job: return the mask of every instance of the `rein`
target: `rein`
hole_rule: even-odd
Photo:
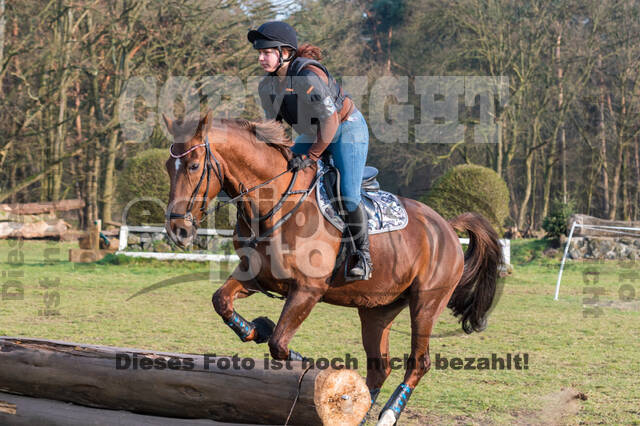
[[[264,215],[257,218],[258,224],[266,221],[282,208],[287,198],[292,195],[303,194],[294,207],[281,218],[270,228],[257,236],[250,223],[255,220],[250,217],[243,207],[237,201],[242,199],[248,194],[261,188],[287,173],[291,172],[290,168],[267,180],[246,190],[245,184],[240,183],[240,193],[229,200],[219,201],[213,209],[207,209],[210,173],[213,169],[222,189],[225,181],[220,163],[212,151],[209,143],[208,136],[205,136],[205,142],[194,146],[180,154],[173,154],[173,143],[170,148],[170,156],[176,159],[181,158],[198,148],[204,147],[206,151],[205,162],[205,167],[195,188],[189,200],[185,214],[180,214],[167,210],[166,219],[183,219],[190,220],[195,229],[213,210],[214,213],[227,204],[232,204],[236,205],[239,218],[246,224],[251,233],[250,240],[242,244],[254,248],[260,243],[269,239],[274,232],[290,219],[314,189],[324,171],[315,175],[309,187],[305,190],[292,190],[297,178],[298,170],[293,171],[292,177],[286,190],[271,210]],[[206,175],[206,188],[201,207],[202,217],[197,222],[191,212],[194,205],[200,188],[204,180]],[[260,291],[271,298],[285,299],[286,297],[273,294],[262,288],[255,278],[253,281]],[[212,167],[215,162],[216,168]]]

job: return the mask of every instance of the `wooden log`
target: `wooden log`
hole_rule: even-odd
[[[68,200],[62,200],[55,202],[44,202],[16,204],[0,204],[0,211],[8,212],[8,213],[16,215],[32,214],[40,214],[58,211],[68,211],[82,208],[86,205],[83,199],[70,199]]]
[[[7,426],[71,426],[104,425],[169,426],[228,426],[232,424],[217,422],[206,419],[180,419],[137,414],[126,411],[122,411],[92,408],[64,402],[41,398],[36,398],[0,392],[0,424]]]
[[[33,223],[5,222],[0,222],[0,239],[13,238],[22,238],[26,239],[41,238],[59,238],[69,230],[72,226],[60,218],[55,220],[45,221]]]
[[[185,418],[200,418],[226,422],[268,424],[284,424],[291,410],[290,424],[316,425],[323,424],[357,425],[370,406],[370,396],[365,383],[356,371],[345,369],[303,367],[301,362],[291,362],[277,369],[261,360],[172,353],[161,353],[136,349],[110,347],[25,338],[0,337],[0,390],[41,398],[60,400],[97,408],[105,408],[159,416]]]
[[[578,224],[600,226],[631,228],[640,228],[640,221],[622,221],[608,220],[582,214],[574,214],[569,218],[567,230],[568,228],[569,230],[574,222]],[[640,235],[640,231],[601,229],[587,229],[580,227],[575,227],[573,236],[584,236],[617,237]]]
[[[44,221],[57,220],[56,214],[52,212],[40,214],[28,215],[17,215],[4,211],[0,210],[0,222],[7,222],[30,223],[35,223]]]

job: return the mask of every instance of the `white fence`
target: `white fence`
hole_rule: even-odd
[[[151,258],[165,260],[180,260],[203,261],[239,261],[239,257],[234,254],[229,255],[213,254],[183,253],[140,252],[126,251],[127,243],[129,232],[166,233],[166,229],[162,227],[144,226],[123,226],[120,228],[119,243],[119,249],[117,253],[133,257]],[[234,230],[198,229],[196,234],[201,235],[213,236],[217,235],[229,237],[233,235]],[[500,242],[502,249],[503,257],[506,265],[510,265],[510,240],[501,238]],[[468,245],[470,240],[467,238],[460,238],[460,243]]]
[[[504,262],[505,265],[510,265],[510,240],[508,239],[500,239],[499,241],[501,245]],[[468,245],[469,243],[469,238],[460,238],[460,243],[464,245]]]
[[[126,251],[129,232],[166,233],[166,229],[162,227],[144,226],[128,226],[124,225],[120,227],[119,242],[119,249],[115,254],[122,254],[127,256],[145,258],[151,258],[163,260],[179,260],[202,261],[239,261],[239,257],[234,254],[229,255],[217,254],[185,253],[177,253],[169,252],[165,253],[157,252],[142,252]],[[234,230],[198,229],[196,234],[201,235],[215,236],[216,235],[229,237],[233,235]]]

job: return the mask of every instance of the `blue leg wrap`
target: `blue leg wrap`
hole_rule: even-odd
[[[241,316],[234,311],[230,319],[226,323],[240,338],[244,343],[250,337],[255,328],[255,327],[252,323],[247,321]]]
[[[305,361],[307,358],[304,357],[299,353],[291,349],[290,348],[289,353],[288,360],[299,361]]]
[[[406,406],[412,392],[412,389],[407,385],[403,383],[397,387],[392,395],[389,400],[381,411],[381,414],[385,412],[387,409],[391,409],[395,414],[396,420],[398,419],[401,413]]]

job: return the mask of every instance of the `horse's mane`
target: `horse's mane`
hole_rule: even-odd
[[[259,122],[242,119],[235,119],[217,118],[213,120],[213,127],[228,127],[242,131],[246,131],[252,136],[250,140],[255,143],[259,141],[279,151],[287,160],[292,157],[292,153],[290,149],[293,143],[286,134],[285,130],[281,123],[274,120],[270,120]],[[204,120],[200,119],[198,120],[176,121],[176,129],[178,132],[183,131],[189,132],[189,129],[197,129],[195,134],[199,136],[202,132],[202,127]]]
[[[279,151],[286,159],[290,159],[292,154],[290,148],[293,144],[286,134],[285,130],[281,123],[274,120],[270,120],[259,122],[250,121],[245,119],[221,119],[221,124],[247,131],[258,140],[263,142]]]

